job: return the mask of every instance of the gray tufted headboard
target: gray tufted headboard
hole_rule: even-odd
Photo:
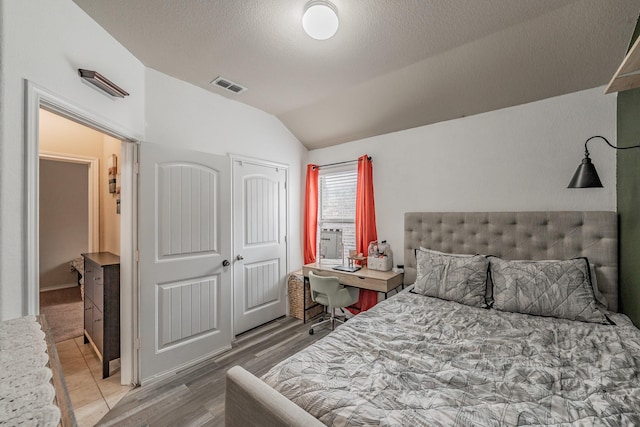
[[[405,213],[404,246],[405,284],[414,283],[416,276],[415,249],[421,246],[427,248],[449,253],[494,255],[507,259],[541,260],[546,259],[568,259],[576,257],[587,257],[591,263],[596,265],[598,287],[607,299],[611,311],[618,311],[618,295],[617,214],[613,212],[591,211],[560,211],[556,212],[427,212]]]

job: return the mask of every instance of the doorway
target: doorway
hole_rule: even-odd
[[[118,171],[118,160],[121,156],[121,141],[115,138],[49,111],[40,108],[39,116],[39,252],[40,311],[46,316],[54,338],[57,343],[85,336],[84,343],[89,341],[98,357],[104,357],[101,342],[91,341],[92,319],[87,325],[87,299],[95,298],[89,290],[93,289],[93,283],[87,283],[84,253],[120,255],[120,228],[119,207],[120,181]],[[119,283],[113,283],[117,288],[119,293]]]
[[[39,264],[40,312],[46,316],[55,342],[61,342],[83,335],[82,274],[82,258],[80,254],[98,249],[99,229],[99,214],[96,199],[98,187],[98,159],[70,154],[51,153],[41,151],[39,163],[40,171],[40,239]],[[50,134],[51,130],[50,126],[43,134]]]
[[[115,232],[101,235],[90,250],[95,249],[95,245],[111,245],[120,252],[122,272],[120,282],[122,292],[120,317],[122,322],[121,337],[121,383],[132,384],[137,381],[137,354],[135,350],[135,337],[137,337],[137,320],[134,312],[137,301],[137,296],[134,291],[137,273],[134,255],[137,245],[137,228],[134,220],[136,208],[136,178],[134,167],[137,157],[137,149],[134,138],[128,137],[126,132],[87,111],[80,108],[32,83],[26,81],[26,127],[25,150],[26,190],[26,244],[24,256],[26,264],[24,295],[25,305],[23,311],[27,314],[39,314],[40,296],[40,208],[39,204],[40,188],[40,168],[41,132],[40,125],[45,112],[74,124],[102,134],[103,144],[103,151],[100,156],[84,156],[100,158],[105,155],[105,141],[108,137],[118,147],[113,150],[120,155],[121,184],[119,224],[114,222]],[[106,192],[110,195],[112,204],[104,203],[100,205],[101,209],[111,211],[115,217],[118,201],[117,195]],[[99,173],[99,180],[104,180],[108,185],[109,175]],[[51,152],[43,141],[43,151]],[[105,161],[105,166],[110,162]]]
[[[138,292],[142,287],[138,282],[139,272],[138,259],[143,260],[144,253],[138,250],[138,185],[143,186],[139,175],[153,171],[145,167],[137,139],[127,136],[127,132],[49,92],[27,81],[27,98],[25,159],[26,179],[26,247],[24,257],[26,261],[24,313],[37,314],[39,310],[38,264],[39,252],[39,130],[40,108],[125,142],[121,147],[121,190],[120,271],[121,376],[123,384],[135,384],[142,378],[139,372],[141,347],[151,343],[139,340],[139,331],[143,329],[139,321],[140,298]],[[287,166],[257,161],[263,168],[275,170],[276,174],[284,175],[284,181],[277,177],[277,206],[276,225],[277,236],[273,238],[267,235],[248,241],[249,246],[235,246],[241,250],[257,249],[262,245],[259,240],[266,245],[276,242],[279,268],[272,281],[274,297],[257,303],[260,308],[277,307],[276,318],[286,313],[285,287],[288,253],[286,242],[288,227],[287,213],[289,209],[286,186]],[[155,345],[147,350],[158,356],[178,349],[212,334],[211,330],[184,332],[182,328],[174,336],[154,334],[152,339],[162,343],[162,349]],[[217,235],[227,244],[208,252],[214,252],[216,263],[210,268],[223,268],[220,276],[224,282],[240,262],[236,262],[231,268],[231,241],[229,226],[232,222],[230,217],[220,218],[227,228]],[[194,285],[189,289],[195,291],[196,277],[208,278],[207,273],[187,280],[176,279],[170,286],[166,283],[155,283],[156,288],[162,284],[166,296],[175,294],[172,287],[180,287],[180,299],[187,284]],[[212,176],[220,176],[220,186],[229,189],[233,174],[221,168],[209,168]],[[232,203],[219,202],[217,206],[230,216]],[[169,170],[181,170],[188,166],[178,160]],[[225,324],[221,326],[220,334],[230,334],[234,331]],[[140,221],[140,235],[144,232],[150,221]],[[180,259],[185,255],[179,251],[180,255],[167,256],[167,260]],[[197,282],[200,289],[213,281]],[[254,165],[256,161],[231,157]],[[167,370],[158,364],[157,369],[161,375]],[[224,310],[234,310],[230,302]],[[225,314],[224,318],[233,321],[233,317]],[[199,162],[190,159],[189,164],[193,165]],[[149,218],[141,212],[139,218]],[[225,290],[231,292],[231,286],[226,286]],[[195,360],[191,360],[184,365],[191,365]],[[218,302],[212,301],[211,306],[215,306]],[[149,375],[157,378],[152,371]],[[142,201],[140,206],[148,206]],[[167,296],[162,303],[169,301]],[[185,355],[185,359],[194,359]]]

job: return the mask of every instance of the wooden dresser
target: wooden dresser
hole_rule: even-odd
[[[108,252],[83,253],[84,260],[84,269],[85,273],[84,280],[85,287],[84,298],[84,327],[85,343],[90,342],[102,361],[103,369],[103,378],[107,378],[109,374],[109,362],[120,357],[120,260],[118,256]]]

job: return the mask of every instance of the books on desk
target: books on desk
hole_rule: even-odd
[[[361,267],[357,266],[350,266],[340,265],[338,266],[334,266],[333,269],[339,271],[350,272],[352,273],[357,271],[361,269]]]

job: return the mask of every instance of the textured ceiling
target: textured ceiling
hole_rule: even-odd
[[[312,149],[498,109],[607,84],[625,55],[640,9],[639,0],[334,0],[341,23],[337,35],[326,41],[313,40],[302,31],[301,18],[307,0],[73,0],[147,66],[223,96],[253,106],[277,116],[305,146]],[[237,95],[212,86],[209,82],[219,74],[250,89]]]

